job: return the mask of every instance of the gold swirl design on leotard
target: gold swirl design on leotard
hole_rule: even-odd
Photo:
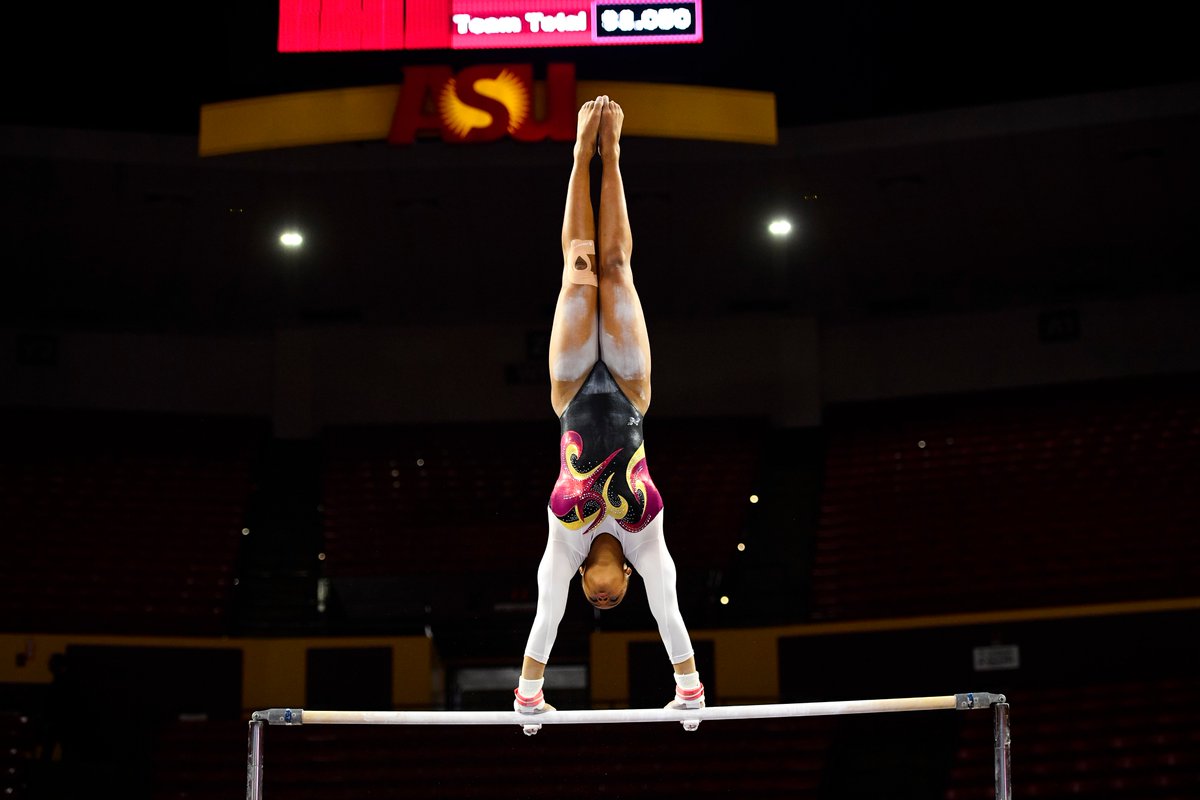
[[[580,435],[572,430],[563,435],[560,444],[560,475],[550,499],[551,510],[564,526],[571,530],[589,529],[603,517],[608,507],[604,494],[596,491],[595,484],[619,451],[614,452],[590,470],[582,471],[576,466],[583,456],[583,443]],[[591,514],[586,511],[588,507],[592,508]]]
[[[644,441],[638,448],[628,462],[625,472],[626,482],[634,494],[635,500],[641,508],[641,513],[637,521],[629,521],[619,517],[619,524],[626,530],[632,532],[640,531],[656,517],[663,507],[662,499],[650,476],[647,464]]]
[[[608,514],[615,519],[619,520],[625,517],[628,512],[629,506],[626,500],[618,494],[616,497],[616,503],[613,502],[613,496],[610,490],[611,483],[616,473],[610,473],[604,484],[603,493]]]
[[[624,450],[617,448],[600,463],[586,471],[578,468],[584,457],[584,442],[576,431],[565,432],[560,442],[560,474],[550,498],[550,509],[567,529],[589,531],[607,516],[615,520],[620,527],[629,532],[641,531],[662,509],[662,501],[647,469],[644,445],[639,446],[628,463],[614,462]]]

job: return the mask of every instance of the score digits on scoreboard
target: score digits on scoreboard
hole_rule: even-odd
[[[595,6],[594,12],[596,25],[592,34],[597,38],[658,36],[663,37],[689,37],[688,41],[698,41],[697,34],[697,2],[675,4],[647,3],[602,3]]]

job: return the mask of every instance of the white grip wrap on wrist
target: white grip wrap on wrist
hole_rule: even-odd
[[[594,240],[571,240],[567,251],[566,264],[569,278],[572,283],[598,286],[598,282],[591,257],[595,253]],[[583,264],[578,263],[582,260]]]
[[[690,708],[703,707],[704,699],[704,688],[699,679],[698,671],[689,673],[676,673],[674,677],[677,685],[676,694],[676,701]]]
[[[542,689],[544,678],[534,679],[527,679],[521,676],[517,687],[514,691],[515,696],[514,709],[523,713],[534,713],[542,709],[544,705],[544,697]]]

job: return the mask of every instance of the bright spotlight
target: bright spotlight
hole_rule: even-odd
[[[280,242],[283,246],[292,248],[299,247],[303,241],[303,237],[299,232],[293,231],[286,231],[280,235]]]
[[[785,237],[792,231],[792,224],[788,221],[784,219],[777,219],[770,222],[768,226],[768,230],[770,234],[776,237]]]

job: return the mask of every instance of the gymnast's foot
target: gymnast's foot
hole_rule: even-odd
[[[603,160],[615,160],[619,158],[620,152],[620,139],[624,116],[623,110],[617,102],[609,100],[604,105],[598,135],[598,151]]]
[[[577,138],[574,148],[574,157],[578,159],[583,158],[589,160],[597,151],[597,136],[601,121],[601,113],[608,100],[607,96],[600,95],[594,100],[586,101],[581,107],[578,113],[577,132]]]

